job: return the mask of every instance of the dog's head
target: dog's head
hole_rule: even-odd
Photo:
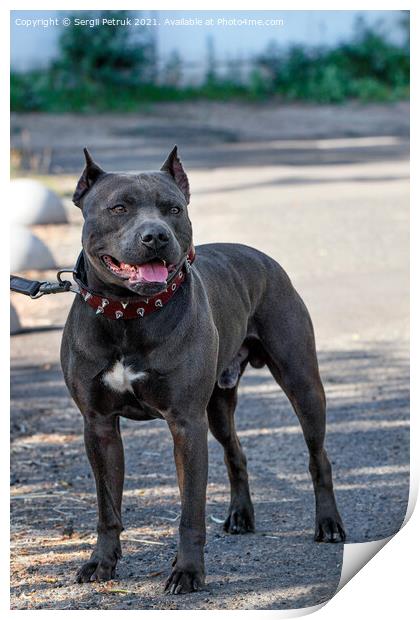
[[[150,296],[166,290],[167,281],[182,263],[192,243],[192,229],[187,210],[190,196],[188,179],[177,153],[176,145],[159,171],[135,174],[107,173],[94,162],[88,151],[84,149],[86,165],[73,196],[73,202],[82,209],[84,220],[82,239],[84,251],[97,276],[105,283],[122,286],[140,295]]]

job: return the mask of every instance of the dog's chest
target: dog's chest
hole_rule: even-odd
[[[145,366],[145,361],[131,356],[111,362],[100,377],[100,388],[97,393],[100,399],[101,407],[110,408],[115,411],[122,411],[121,415],[126,415],[126,408],[135,409],[139,407],[143,412],[146,408],[150,417],[161,417],[163,411],[168,409],[170,398],[170,391],[167,378],[155,369]]]
[[[149,373],[144,371],[136,371],[132,366],[128,365],[122,360],[117,360],[110,369],[105,372],[102,377],[102,383],[108,388],[114,392],[121,393],[128,392],[134,394],[134,385],[138,382],[145,383],[149,377]]]

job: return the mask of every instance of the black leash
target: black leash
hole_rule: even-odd
[[[62,293],[71,291],[75,293],[79,292],[72,288],[72,284],[70,281],[61,279],[61,273],[76,273],[71,269],[64,269],[57,272],[57,282],[31,280],[13,275],[10,276],[10,290],[30,297],[33,299],[38,299],[44,295]]]

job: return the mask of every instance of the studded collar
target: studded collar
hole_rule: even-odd
[[[175,274],[171,276],[166,290],[159,294],[148,298],[127,298],[105,297],[89,289],[86,283],[86,276],[83,250],[79,256],[73,273],[73,277],[78,286],[81,299],[94,309],[97,315],[101,315],[111,320],[126,319],[137,319],[142,318],[162,308],[173,296],[183,283],[190,270],[190,266],[195,257],[195,251],[192,245],[181,266]]]

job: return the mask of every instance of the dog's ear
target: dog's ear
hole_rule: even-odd
[[[184,195],[186,200],[187,204],[189,204],[190,198],[190,194],[189,183],[188,178],[185,172],[182,164],[178,156],[177,150],[177,146],[176,144],[168,156],[161,169],[161,171],[168,172],[173,178],[175,182]]]
[[[87,148],[84,148],[84,152],[86,164],[82,174],[78,182],[72,198],[74,204],[79,207],[81,206],[80,201],[85,194],[100,177],[105,174],[105,171],[100,168],[93,160]]]

